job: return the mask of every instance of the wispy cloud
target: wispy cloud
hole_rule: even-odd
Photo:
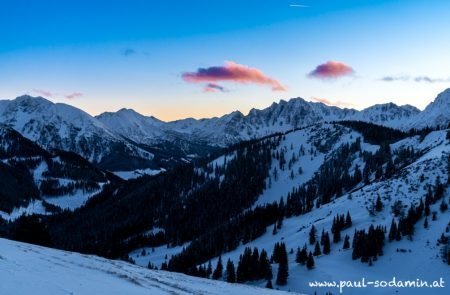
[[[418,76],[414,78],[415,83],[416,82],[422,82],[433,83],[446,82],[450,82],[450,78],[433,78],[426,76]]]
[[[32,92],[33,92],[48,98],[53,97],[62,97],[68,99],[73,99],[78,98],[83,96],[83,93],[79,92],[75,92],[67,94],[57,93],[48,90],[38,89],[33,89]]]
[[[342,62],[336,61],[329,61],[319,65],[312,71],[307,76],[311,78],[326,79],[335,79],[354,74],[353,68],[346,64]]]
[[[137,50],[136,50],[132,48],[125,48],[127,49],[123,49],[121,52],[122,55],[126,57],[127,57],[137,54]]]
[[[407,81],[411,78],[410,77],[405,75],[403,76],[385,76],[379,79],[380,80],[386,82],[403,81]]]
[[[318,102],[328,105],[332,106],[345,107],[352,107],[355,105],[351,103],[350,102],[340,101],[332,101],[328,99],[324,98],[315,97],[311,97],[312,100]]]
[[[182,78],[187,82],[191,83],[216,82],[230,82],[244,84],[258,84],[271,86],[273,91],[286,91],[286,87],[282,85],[279,81],[264,74],[261,70],[244,65],[239,64],[231,61],[227,61],[224,66],[214,66],[206,68],[200,68],[194,72],[186,72],[182,74]]]
[[[76,92],[69,94],[63,96],[68,99],[73,99],[78,98],[83,96],[83,94],[79,92]]]
[[[401,75],[403,76],[385,76],[379,79],[381,81],[387,82],[406,81],[422,82],[429,83],[431,83],[450,82],[450,78],[432,78],[428,76],[417,76],[413,77],[405,75]]]
[[[307,8],[311,6],[300,4],[289,4],[289,7],[300,8]]]
[[[54,95],[51,91],[40,89],[33,89],[32,92],[36,93],[45,97],[53,97]]]
[[[227,92],[226,88],[220,85],[212,83],[208,83],[204,88],[204,92]]]

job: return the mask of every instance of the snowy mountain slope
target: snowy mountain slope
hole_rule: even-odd
[[[351,115],[351,120],[356,120],[374,123],[374,124],[383,125],[394,128],[406,129],[413,127],[408,125],[410,121],[415,119],[420,112],[416,107],[409,105],[398,106],[393,103],[387,103],[385,104],[378,104],[365,109],[352,116]]]
[[[258,138],[278,132],[283,132],[317,123],[344,120],[358,120],[405,130],[412,128],[428,126],[432,127],[446,125],[450,121],[448,107],[450,100],[450,89],[440,94],[437,99],[422,112],[410,105],[398,106],[392,103],[375,105],[360,111],[352,109],[343,109],[333,106],[328,106],[322,103],[308,102],[301,98],[294,98],[288,101],[282,100],[278,103],[274,103],[269,107],[261,110],[253,109],[246,115],[236,111],[218,118],[196,120],[191,118],[164,123],[152,117],[146,117],[131,110],[121,110],[115,113],[105,113],[96,117],[111,130],[123,136],[130,134],[136,142],[148,143],[157,142],[164,138],[183,138],[190,141],[200,141],[214,145],[225,146],[243,140]]]
[[[153,170],[169,167],[168,163],[205,155],[215,146],[223,147],[240,141],[263,137],[278,132],[283,132],[321,122],[344,120],[359,120],[407,130],[412,127],[439,126],[448,124],[449,118],[448,108],[450,99],[450,89],[440,94],[434,103],[430,104],[423,112],[409,105],[399,106],[392,103],[376,105],[360,111],[329,106],[322,103],[307,102],[301,98],[294,98],[288,101],[282,100],[262,110],[252,109],[247,116],[237,111],[218,118],[202,119],[198,120],[190,118],[171,122],[163,122],[151,116],[144,116],[130,109],[122,109],[114,113],[109,112],[93,117],[78,109],[68,105],[59,103],[55,104],[41,97],[22,96],[10,101],[6,100],[0,101],[0,122],[9,125],[26,137],[38,143],[45,148],[56,148],[75,152],[104,168],[114,171],[126,171],[149,168]]]
[[[318,103],[308,102],[299,97],[286,101],[282,100],[278,103],[274,103],[268,108],[261,110],[252,109],[246,116],[237,111],[218,118],[196,120],[191,118],[164,123],[157,121],[152,117],[146,117],[128,109],[126,119],[123,110],[116,113],[105,113],[96,117],[101,121],[111,130],[123,136],[131,135],[135,141],[145,143],[157,142],[165,137],[172,137],[183,138],[193,141],[205,142],[214,145],[225,146],[243,140],[258,138],[278,132],[283,132],[321,122],[327,122],[341,120],[361,120],[389,126],[397,127],[414,116],[419,112],[416,108],[409,106],[398,106],[394,104],[377,105],[359,112],[352,109],[343,109]],[[140,123],[147,128],[137,127]]]
[[[203,294],[207,295],[220,294],[240,294],[244,295],[259,294],[285,294],[285,292],[277,291],[242,285],[228,284],[223,282],[200,279],[178,274],[161,271],[154,271],[120,261],[109,260],[97,257],[62,251],[8,240],[0,239],[0,290],[2,294],[52,294],[56,295],[61,294],[152,294],[156,295],[171,294],[185,295],[190,294]]]
[[[161,129],[164,123],[153,117],[147,117],[140,114],[131,109],[122,109],[114,113],[110,112],[103,113],[96,118],[111,129],[112,125],[114,127],[114,131],[119,134],[138,142],[145,143],[142,139],[149,139],[163,136]]]
[[[192,142],[187,138],[178,136],[176,132],[168,131],[163,127],[164,123],[152,117],[144,117],[131,110],[123,109],[113,115],[106,113],[100,116],[104,123],[81,110],[66,104],[58,103],[53,103],[41,97],[33,97],[25,95],[12,100],[2,100],[0,104],[0,123],[11,127],[27,138],[36,142],[45,149],[57,149],[75,152],[100,167],[112,171],[125,171],[132,175],[134,170],[143,169],[157,170],[166,169],[195,157],[204,156],[209,152],[217,149],[203,145],[203,141]],[[116,126],[111,130],[107,126]]]
[[[153,159],[153,155],[147,151],[122,139],[118,138],[99,121],[83,111],[74,107],[65,104],[57,103],[53,103],[41,97],[33,97],[25,95],[9,101],[3,101],[0,105],[0,123],[7,125],[13,128],[29,139],[36,142],[45,149],[58,149],[70,151],[77,153],[88,159],[90,161],[104,166],[108,166],[108,162],[115,158],[115,153],[121,153],[129,158],[134,158],[149,162]]]
[[[0,217],[10,220],[17,218],[23,213],[29,214],[34,212],[44,214],[52,212],[51,204],[63,209],[68,209],[72,210],[81,206],[93,195],[101,191],[104,184],[118,180],[113,175],[95,168],[90,162],[73,153],[56,150],[49,152],[43,149],[33,142],[25,138],[12,128],[0,125],[0,205]]]
[[[419,128],[439,126],[446,128],[450,121],[450,88],[444,91],[437,96],[435,100],[426,107],[424,111],[423,111],[413,118],[408,122],[411,126],[415,128]]]
[[[448,235],[450,228],[450,210],[440,211],[440,200],[430,206],[430,212],[436,212],[436,220],[432,220],[432,214],[428,217],[429,227],[424,229],[424,216],[415,224],[415,233],[411,240],[404,236],[401,241],[385,242],[384,253],[371,267],[356,260],[352,260],[352,249],[343,250],[343,241],[332,243],[330,255],[321,255],[315,258],[316,267],[311,271],[295,262],[295,250],[306,243],[309,251],[313,251],[314,247],[308,243],[309,230],[312,224],[316,227],[319,238],[322,230],[330,232],[333,219],[336,215],[350,212],[353,223],[352,227],[341,231],[342,238],[346,235],[352,237],[355,230],[368,229],[371,224],[386,226],[388,231],[393,217],[398,223],[400,216],[394,216],[392,207],[400,201],[405,215],[410,204],[418,205],[438,178],[443,184],[448,182],[450,147],[447,130],[432,132],[422,139],[418,136],[409,137],[391,144],[390,147],[395,156],[402,150],[413,148],[419,154],[418,158],[398,171],[390,178],[377,179],[371,175],[369,184],[360,184],[344,195],[305,214],[288,218],[283,221],[283,225],[274,236],[270,225],[264,235],[239,247],[235,250],[222,254],[222,262],[231,259],[236,266],[246,247],[257,247],[260,251],[264,249],[271,255],[275,242],[285,242],[288,251],[293,248],[294,252],[289,254],[289,275],[288,284],[279,288],[298,292],[324,294],[328,291],[336,295],[340,291],[335,288],[310,288],[308,282],[316,281],[355,280],[392,280],[393,276],[400,280],[414,280],[418,279],[432,281],[442,279],[448,283],[450,279],[447,265],[442,260],[442,245],[436,244],[442,234]],[[285,150],[286,160],[290,159],[290,154],[298,152],[303,144],[306,156],[300,155],[298,162],[294,163],[292,171],[296,171],[296,164],[304,167],[305,174],[296,174],[292,180],[288,169],[279,175],[275,182],[271,173],[271,187],[264,192],[258,201],[260,204],[277,200],[282,195],[286,201],[286,192],[312,178],[305,173],[309,169],[317,170],[326,157],[337,150],[336,146],[324,154],[309,152],[308,141],[321,132],[331,132],[326,136],[318,136],[322,139],[328,138],[339,129],[324,125],[323,129],[311,127],[287,134],[276,150]],[[171,256],[181,251],[181,247],[169,248],[164,246],[155,248],[145,248],[146,255],[142,255],[142,247],[129,254],[138,264],[146,266],[149,262],[157,266],[169,260]],[[393,288],[377,289],[369,287],[362,292],[370,294],[447,294],[449,289]],[[354,142],[362,135],[348,130],[335,139],[335,145]],[[374,154],[379,148],[375,145],[362,142],[361,149]],[[364,164],[360,152],[353,157],[352,170],[357,163],[362,169]],[[379,195],[384,207],[380,212],[373,211],[373,205]],[[344,294],[361,294],[361,289],[346,288]],[[448,203],[450,199],[450,191],[447,187],[443,199]],[[221,165],[225,162],[222,157],[213,162],[212,166]],[[264,280],[249,283],[261,286],[266,285]],[[272,264],[274,278],[277,272],[277,264]],[[278,167],[279,161],[275,160],[271,167]],[[211,261],[214,267],[217,262],[217,257]],[[310,161],[319,163],[314,167]],[[294,146],[291,152],[290,143]]]
[[[281,197],[286,197],[287,193],[291,191],[296,187],[309,181],[314,175],[327,157],[334,151],[344,144],[358,139],[363,139],[362,135],[339,125],[327,124],[311,126],[296,132],[287,133],[276,152],[284,150],[286,160],[293,162],[285,169],[279,170],[280,160],[273,161],[271,169],[272,174],[268,187],[259,198],[255,205],[261,205],[275,201],[279,201]],[[372,153],[378,150],[379,146],[363,143],[361,149]],[[276,170],[277,178],[273,177]]]

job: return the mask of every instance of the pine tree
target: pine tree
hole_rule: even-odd
[[[249,267],[248,269],[249,275],[248,275],[250,280],[254,280],[258,278],[259,264],[259,259],[260,257],[258,249],[255,247],[251,256]]]
[[[375,209],[377,212],[381,212],[383,208],[383,204],[379,195],[378,196],[376,200]]]
[[[277,243],[275,243],[273,251],[272,258],[271,260],[275,263],[279,263],[280,251],[280,245],[277,241]]]
[[[227,282],[231,283],[235,283],[236,281],[236,276],[234,263],[229,259],[228,259],[226,267],[226,278]]]
[[[442,200],[441,204],[440,205],[440,211],[444,213],[444,212],[448,210],[448,204],[444,201],[446,200]]]
[[[261,252],[259,260],[258,271],[258,278],[263,278],[268,280],[272,279],[272,271],[270,263],[268,257],[267,252],[263,249]]]
[[[212,278],[212,279],[217,280],[221,278],[222,277],[223,269],[222,259],[220,255],[219,257],[216,268],[213,273]]]
[[[352,226],[352,221],[349,211],[347,211],[346,219],[345,223],[345,227],[348,228]]]
[[[309,233],[309,242],[312,246],[316,241],[316,230],[314,226],[315,225],[312,225]]]
[[[311,252],[309,252],[309,253],[306,265],[307,267],[307,269],[312,270],[310,269],[314,268],[314,260],[313,256]]]
[[[392,219],[391,225],[388,237],[389,241],[390,242],[394,240],[395,239],[396,239],[398,228],[397,230],[397,225],[394,219]]]
[[[275,222],[272,233],[273,235],[277,234],[277,227]]]
[[[313,255],[316,256],[318,256],[322,254],[321,251],[320,246],[318,242],[316,242],[314,251]]]
[[[266,286],[265,287],[269,289],[273,289],[272,281],[269,279],[267,282]]]
[[[277,221],[276,223],[276,227],[278,230],[282,228],[284,215],[280,215],[280,216]]]
[[[284,243],[281,243],[280,248],[280,253],[279,264],[276,282],[277,285],[285,285],[287,284],[288,272],[288,258],[286,248]]]
[[[326,232],[324,237],[323,250],[323,254],[328,255],[330,252],[331,251],[330,246],[330,240],[328,232]]]
[[[300,251],[299,247],[297,253],[296,258],[296,262],[303,265],[306,263],[308,256],[306,244],[305,244],[303,248]]]
[[[349,240],[350,238],[347,234],[344,239],[343,248],[343,249],[347,249],[350,248],[350,244]]]
[[[425,216],[429,216],[431,212],[429,203],[427,202],[426,201],[425,208],[424,212]]]
[[[337,243],[340,242],[341,238],[340,230],[338,229],[336,229],[333,234],[333,243]]]
[[[207,273],[207,278],[209,278],[211,276],[212,272],[212,268],[211,261],[209,260],[207,268],[207,272],[206,275]]]

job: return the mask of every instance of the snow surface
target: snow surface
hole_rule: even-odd
[[[31,200],[27,206],[25,207],[14,208],[12,212],[9,214],[5,212],[1,211],[0,212],[0,217],[4,219],[4,220],[13,221],[23,215],[40,214],[45,215],[49,214],[43,205],[41,200]]]
[[[57,250],[8,240],[0,238],[0,294],[30,294],[39,295],[80,294],[87,295],[92,294],[129,295],[140,294],[153,295],[178,294],[182,295],[195,294],[211,295],[215,294],[234,295],[240,294],[244,295],[285,294],[284,292],[236,284],[229,284],[225,282],[201,279],[174,273],[150,270],[124,262],[104,259],[99,257]]]
[[[419,200],[425,196],[428,185],[434,185],[438,176],[443,184],[447,181],[447,160],[450,153],[450,142],[445,138],[447,130],[431,132],[421,142],[419,137],[408,138],[391,145],[393,150],[403,147],[411,146],[417,151],[424,153],[420,159],[404,168],[392,178],[374,181],[367,185],[361,185],[351,192],[309,213],[284,220],[283,226],[276,235],[271,234],[273,226],[267,226],[267,232],[259,238],[239,247],[233,251],[222,255],[222,261],[232,260],[236,266],[245,247],[256,247],[267,250],[270,256],[275,242],[281,241],[285,242],[288,250],[293,249],[294,253],[289,255],[289,277],[287,286],[278,287],[282,289],[310,294],[340,293],[336,288],[310,288],[307,282],[318,281],[359,280],[363,278],[370,280],[392,280],[393,276],[398,280],[414,280],[418,279],[432,281],[442,278],[449,286],[450,282],[450,268],[441,260],[441,248],[436,245],[437,240],[450,224],[450,209],[443,213],[439,209],[440,201],[431,206],[431,212],[437,212],[437,221],[432,221],[430,215],[428,230],[423,227],[424,217],[415,226],[416,232],[411,242],[405,237],[399,242],[386,242],[383,255],[370,267],[366,264],[351,259],[351,249],[342,251],[344,235],[352,237],[355,229],[367,229],[371,224],[386,226],[388,230],[394,216],[390,207],[399,199],[406,207],[413,203],[418,204]],[[322,255],[315,258],[316,267],[311,271],[295,262],[295,252],[298,247],[308,244],[308,251],[313,251],[313,247],[308,242],[309,231],[312,224],[316,227],[319,238],[323,228],[330,233],[333,218],[338,214],[346,214],[349,210],[354,226],[341,232],[342,241],[337,244],[331,244],[331,255]],[[138,264],[146,266],[150,262],[159,267],[168,258],[181,251],[183,247],[169,248],[163,246],[154,249],[146,248],[146,255],[142,256],[142,249],[137,249],[129,254]],[[390,288],[344,289],[343,294],[432,294],[449,294],[449,287],[442,289],[402,288]],[[272,182],[272,188],[263,193],[257,203],[269,202],[285,195],[289,188],[296,186],[310,176],[297,175],[294,179],[290,179],[289,173],[281,173],[279,179],[280,185]],[[301,144],[307,149],[308,140],[320,131],[307,128],[287,135],[278,148],[286,148],[290,152],[290,143],[294,144],[293,151],[298,151]],[[359,134],[353,132],[343,133],[333,146],[333,151],[342,143],[355,141]],[[379,194],[385,207],[382,211],[374,214],[368,214],[371,207]],[[306,157],[300,159],[299,164],[305,167],[305,172],[316,167],[312,163],[306,164],[311,157],[307,152]],[[379,147],[362,142],[362,149],[374,153]],[[314,161],[322,162],[324,156],[318,154]],[[265,286],[264,280],[249,284]],[[448,188],[444,197],[448,203],[450,192]],[[361,160],[357,157],[354,162],[363,168]],[[274,277],[277,271],[277,265],[272,264]],[[217,257],[211,261],[214,267],[217,262]],[[223,158],[219,158],[215,163],[223,163]],[[396,251],[403,248],[406,253]],[[291,159],[287,153],[286,160]],[[424,175],[422,183],[420,175]],[[274,165],[278,165],[276,159]]]
[[[84,206],[87,201],[92,197],[102,191],[104,183],[100,183],[100,189],[96,190],[92,192],[85,192],[81,189],[76,190],[75,192],[67,195],[59,196],[55,196],[49,197],[43,196],[46,202],[59,207],[62,209],[66,209],[72,211],[80,207]]]
[[[148,168],[146,169],[139,169],[131,171],[118,171],[112,172],[116,175],[126,180],[132,179],[140,177],[144,175],[156,175],[162,172],[166,171],[167,170],[163,168],[159,169],[152,169]]]

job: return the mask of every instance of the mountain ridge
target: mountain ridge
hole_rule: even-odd
[[[272,103],[269,107],[262,109],[251,109],[246,116],[238,110],[219,117],[200,119],[189,118],[166,122],[152,116],[145,116],[131,109],[123,108],[116,112],[105,112],[96,116],[92,116],[80,109],[63,103],[54,103],[42,97],[20,96],[13,100],[0,100],[0,123],[8,125],[45,148],[55,148],[75,152],[104,168],[116,171],[150,168],[155,169],[166,168],[167,163],[172,161],[173,155],[155,156],[155,152],[162,151],[176,150],[176,161],[183,161],[189,158],[204,155],[201,146],[213,149],[225,147],[243,140],[257,139],[278,132],[283,132],[317,123],[345,120],[358,120],[403,130],[415,128],[446,126],[450,121],[450,115],[447,111],[450,107],[450,89],[446,89],[422,111],[410,105],[399,106],[393,103],[377,104],[360,111],[353,109],[330,106],[320,102],[309,102],[299,97]]]

